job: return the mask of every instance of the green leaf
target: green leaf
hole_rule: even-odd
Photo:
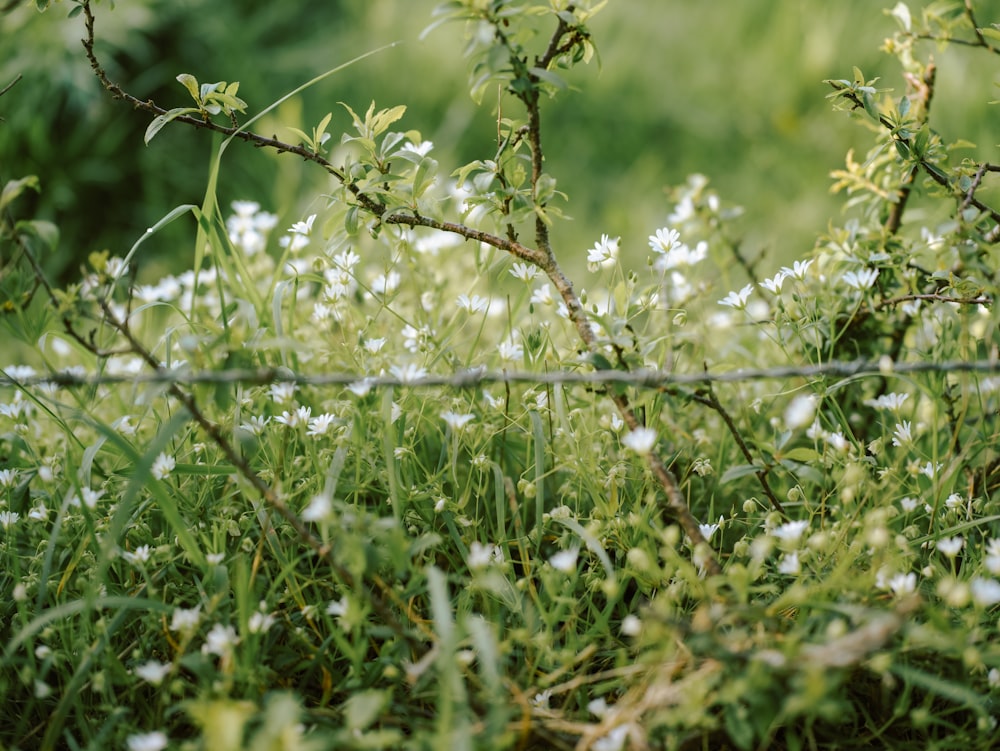
[[[346,727],[352,731],[363,731],[371,725],[388,703],[389,698],[389,692],[384,690],[366,690],[354,693],[345,702],[344,710]]]
[[[199,85],[196,78],[190,74],[182,73],[176,77],[176,80],[182,84],[188,91],[190,95],[195,101],[195,102],[200,104],[202,100],[199,91]]]
[[[16,230],[31,238],[39,240],[44,246],[44,250],[51,253],[56,249],[59,239],[59,230],[57,226],[50,222],[42,220],[30,220],[16,223]]]
[[[37,176],[30,175],[22,178],[8,181],[4,186],[0,195],[0,211],[6,210],[7,206],[23,193],[26,189],[31,189],[36,192],[40,192],[40,182]]]
[[[371,124],[372,134],[373,137],[378,135],[385,131],[391,124],[402,118],[406,110],[406,105],[399,105],[390,109],[380,111],[373,119]]]
[[[144,143],[147,145],[165,125],[178,117],[182,115],[193,113],[199,110],[195,108],[176,108],[171,110],[164,115],[157,116],[148,126],[144,135]]]
[[[798,447],[782,454],[781,458],[799,462],[808,462],[818,460],[822,455],[814,449],[806,447]]]
[[[724,484],[731,481],[756,474],[761,468],[752,464],[744,464],[731,467],[720,477],[720,483]]]

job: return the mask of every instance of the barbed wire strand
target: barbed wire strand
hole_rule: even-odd
[[[766,368],[743,368],[717,372],[681,373],[650,369],[630,371],[612,370],[564,370],[548,372],[490,371],[484,368],[475,368],[448,374],[429,374],[418,377],[348,373],[299,373],[283,367],[248,369],[201,370],[167,369],[145,373],[105,372],[82,372],[75,369],[16,377],[0,367],[0,387],[47,387],[66,388],[129,384],[237,384],[262,386],[279,383],[293,383],[299,386],[336,386],[374,388],[398,387],[467,389],[495,384],[578,385],[596,385],[620,384],[646,388],[788,379],[810,379],[832,377],[866,377],[928,373],[1000,373],[1000,359],[981,360],[917,361],[835,361],[814,365],[795,365]]]

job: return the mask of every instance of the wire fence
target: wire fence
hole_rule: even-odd
[[[496,384],[572,385],[577,384],[598,386],[616,384],[647,388],[770,380],[866,377],[928,373],[1000,373],[1000,359],[896,362],[885,358],[881,360],[833,361],[821,364],[762,368],[743,368],[714,372],[708,369],[701,372],[678,373],[662,370],[646,369],[630,371],[609,369],[595,370],[563,370],[547,372],[491,371],[484,368],[472,368],[448,374],[428,374],[404,371],[398,374],[316,373],[299,373],[283,367],[247,369],[197,370],[163,368],[145,373],[103,372],[85,372],[75,369],[47,373],[11,374],[8,369],[0,368],[0,386],[17,387],[44,386],[50,388],[67,388],[130,384],[237,384],[262,386],[279,383],[293,383],[299,386],[342,386],[368,389],[389,387],[466,389]]]

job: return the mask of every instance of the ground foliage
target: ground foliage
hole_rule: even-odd
[[[142,118],[149,144],[169,133],[216,139],[203,199],[171,209],[133,245],[90,253],[81,277],[67,285],[50,282],[43,261],[74,238],[18,209],[42,185],[33,175],[7,178],[2,195],[3,325],[11,342],[0,409],[3,648],[0,685],[8,717],[0,741],[7,748],[252,749],[373,748],[989,748],[995,744],[1000,665],[996,636],[1000,584],[997,491],[996,258],[1000,219],[987,190],[999,168],[935,127],[936,49],[967,45],[990,71],[1000,35],[969,2],[889,9],[885,50],[900,65],[908,88],[891,91],[856,67],[827,83],[835,121],[868,130],[870,151],[849,154],[833,179],[848,208],[802,257],[767,270],[743,254],[730,225],[738,213],[698,174],[672,190],[667,225],[648,228],[647,263],[630,268],[613,227],[586,251],[586,276],[571,280],[551,239],[571,187],[546,171],[546,104],[564,93],[567,71],[597,62],[591,21],[604,2],[457,0],[440,5],[427,34],[464,34],[470,93],[494,118],[480,159],[446,168],[401,104],[340,103],[310,126],[271,133],[254,127],[282,104],[255,111],[238,81],[203,81],[185,70],[158,101],[133,96],[128,81],[111,78],[96,44],[109,6],[85,1],[66,3],[85,28],[83,54],[124,117]],[[219,173],[252,144],[327,174],[329,185],[288,228],[251,196],[219,194]],[[184,274],[145,277],[144,243],[185,222],[195,262]],[[347,59],[294,93],[359,64]],[[732,378],[739,368],[771,368],[770,377]]]

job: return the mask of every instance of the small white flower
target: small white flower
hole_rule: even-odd
[[[301,516],[304,521],[321,521],[329,518],[332,512],[332,502],[329,496],[325,493],[321,493],[312,497],[309,503],[303,511]]]
[[[177,608],[173,611],[170,628],[170,630],[187,634],[191,634],[198,626],[200,619],[200,606],[191,609]]]
[[[83,505],[92,510],[96,507],[97,502],[104,496],[105,492],[103,489],[95,490],[87,486],[81,488],[80,499]],[[154,477],[156,475],[156,464],[154,461],[153,470]]]
[[[201,649],[203,654],[214,654],[220,657],[224,657],[230,654],[233,648],[240,640],[237,635],[235,629],[231,626],[223,626],[222,624],[216,623],[206,636],[206,640]]]
[[[1000,687],[1000,669],[995,668],[991,668],[989,672],[987,677],[989,686],[994,689]]]
[[[954,558],[960,551],[964,545],[964,539],[960,536],[956,536],[949,538],[943,538],[937,541],[935,545],[936,549],[949,558]]]
[[[446,411],[441,413],[441,417],[452,430],[459,431],[475,418],[474,414],[467,413],[456,413],[452,411]]]
[[[462,294],[457,297],[456,303],[459,308],[469,313],[486,312],[489,306],[489,300],[478,295],[474,294],[471,298],[466,294]]]
[[[400,274],[395,271],[389,271],[388,273],[377,275],[370,285],[373,294],[385,296],[391,293],[397,289],[401,280]]]
[[[913,441],[910,421],[905,420],[895,426],[892,442],[892,446],[903,447],[911,445]]]
[[[962,495],[958,493],[952,493],[945,501],[945,505],[948,510],[956,510],[962,508],[964,505],[964,499]]]
[[[549,709],[549,702],[552,694],[551,690],[544,690],[544,691],[537,693],[532,697],[531,702],[533,707],[541,709]]]
[[[649,236],[649,246],[654,252],[663,254],[668,252],[681,245],[680,234],[677,230],[665,227],[657,230],[655,234]]]
[[[297,388],[296,384],[289,382],[272,383],[269,390],[271,398],[276,404],[284,404],[292,399]]]
[[[329,615],[337,617],[343,616],[347,613],[349,604],[347,597],[343,596],[339,601],[331,601],[327,606],[325,612]]]
[[[988,607],[997,604],[1000,600],[1000,583],[995,579],[986,579],[977,577],[972,580],[970,584],[970,590],[973,601],[978,605],[982,607]]]
[[[0,511],[0,525],[3,529],[8,530],[16,524],[20,517],[19,512],[4,511]]]
[[[802,571],[797,551],[793,551],[783,555],[778,564],[778,572],[787,575],[798,575]]]
[[[554,304],[555,300],[550,289],[550,285],[546,283],[534,290],[531,297],[530,302],[534,304],[539,304],[549,306]]]
[[[415,144],[408,140],[404,144],[401,148],[401,151],[409,151],[417,154],[421,156],[425,156],[432,150],[434,145],[432,141],[422,141],[419,145]]]
[[[151,660],[133,669],[133,673],[143,680],[155,686],[160,685],[172,669],[172,665],[153,660]]]
[[[515,262],[509,272],[511,275],[520,280],[527,283],[531,281],[538,275],[539,271],[537,267],[528,263]]]
[[[2,469],[0,472],[0,487],[7,488],[13,487],[17,480],[18,472],[14,469]]]
[[[247,627],[250,633],[266,633],[272,627],[275,622],[275,617],[271,614],[259,611],[255,611],[248,619]]]
[[[739,310],[745,309],[749,297],[753,290],[753,284],[748,284],[738,291],[732,291],[723,299],[719,301],[719,304]]]
[[[311,234],[313,224],[316,218],[316,214],[312,214],[304,221],[300,221],[293,224],[289,231],[291,233],[307,236]]]
[[[842,277],[842,281],[850,287],[857,290],[863,290],[871,288],[880,273],[877,269],[863,269],[860,271],[848,271]]]
[[[603,266],[605,267],[613,264],[617,257],[619,250],[619,242],[620,238],[611,238],[607,235],[603,234],[600,240],[588,252],[588,268],[592,271],[596,271]]]
[[[894,411],[898,411],[909,397],[909,394],[903,393],[888,393],[880,396],[876,399],[865,400],[864,405],[879,409],[886,409]]]
[[[308,420],[308,426],[307,435],[312,436],[317,436],[326,434],[331,426],[337,421],[336,415],[328,413],[324,413]]]
[[[905,574],[897,574],[890,578],[888,582],[888,589],[894,594],[898,596],[909,594],[914,592],[916,588],[916,575],[912,572]]]
[[[910,497],[905,497],[900,500],[900,505],[902,509],[905,513],[909,513],[913,512],[916,508],[918,504],[918,500],[914,498]]]
[[[138,546],[134,551],[125,551],[122,555],[125,560],[135,565],[139,565],[147,562],[151,555],[151,547],[147,544]]]
[[[473,541],[470,545],[467,562],[468,566],[472,569],[484,568],[492,562],[503,563],[504,557],[502,550],[499,546],[489,545],[484,545],[478,541]]]
[[[498,346],[497,352],[501,360],[507,362],[516,362],[522,360],[524,355],[523,346],[512,336],[502,341]]]
[[[347,388],[358,397],[364,397],[369,393],[372,387],[373,383],[371,378],[366,378],[359,381],[355,382],[348,385]]]
[[[792,268],[787,267],[783,267],[781,271],[784,273],[785,277],[791,276],[799,280],[804,280],[807,271],[814,261],[814,259],[810,259],[806,261],[795,261]]]
[[[650,453],[655,445],[657,440],[657,433],[654,429],[646,427],[639,427],[626,434],[622,439],[623,445],[641,455],[645,455]]]
[[[795,430],[812,423],[816,409],[816,399],[815,395],[806,395],[800,394],[793,399],[786,408],[784,415],[785,424],[789,430]]]
[[[759,283],[759,286],[776,295],[780,293],[784,281],[787,275],[785,271],[781,270],[772,279],[765,279]]]
[[[809,526],[809,522],[804,520],[786,522],[772,531],[772,535],[785,542],[794,543],[798,541]]]
[[[573,573],[576,568],[576,564],[579,552],[578,548],[568,550],[560,551],[554,554],[549,560],[550,565],[558,571],[565,573]]]
[[[632,614],[628,614],[622,621],[621,628],[622,635],[635,637],[641,633],[642,627],[642,622],[638,617]]]
[[[710,541],[714,534],[720,527],[724,520],[721,515],[718,523],[706,524],[707,523],[699,524],[700,532],[706,541]]]
[[[421,380],[427,376],[427,371],[411,363],[404,366],[399,366],[395,365],[390,367],[390,373],[402,383],[405,384],[412,383]]]
[[[161,751],[168,746],[169,740],[165,733],[161,731],[152,731],[154,732],[135,734],[128,736],[126,740],[128,751]]]
[[[248,421],[241,424],[240,429],[255,436],[258,436],[262,434],[266,426],[270,421],[271,417],[259,416],[251,416]]]

